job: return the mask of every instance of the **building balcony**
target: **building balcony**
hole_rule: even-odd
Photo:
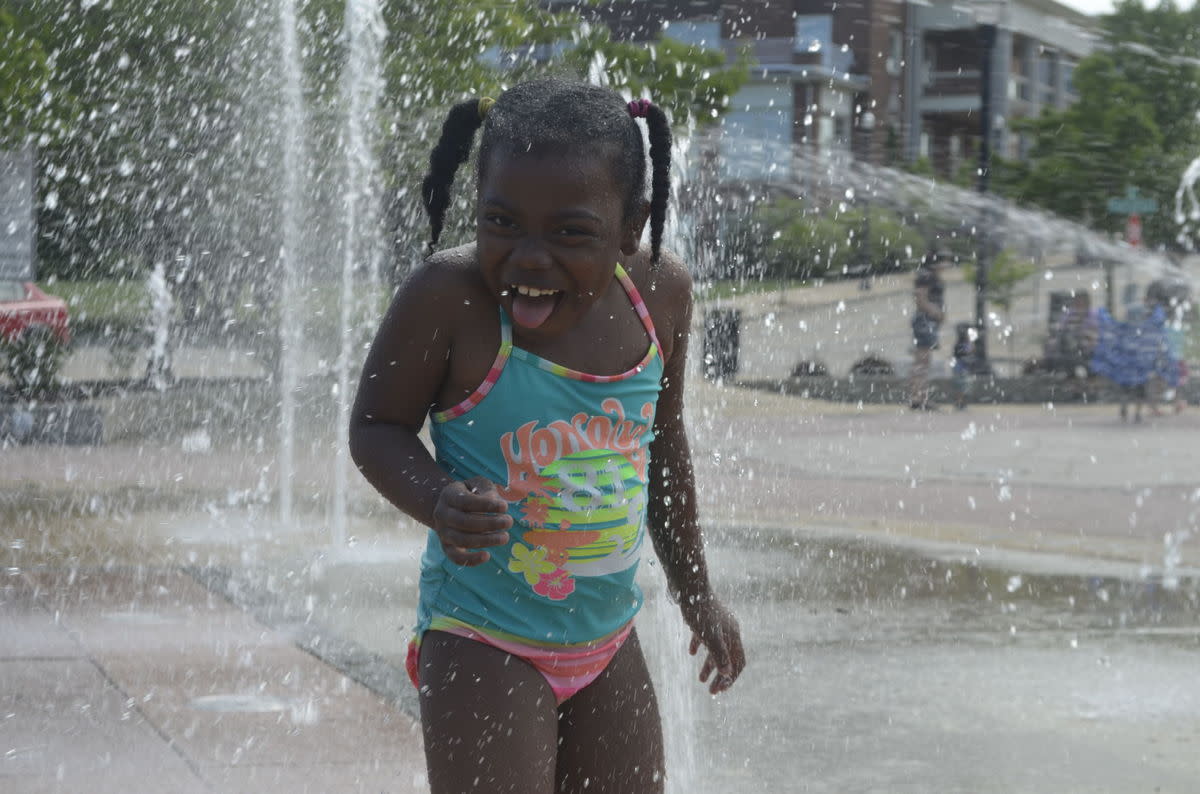
[[[920,109],[923,114],[932,113],[960,113],[978,110],[980,106],[980,81],[978,72],[964,70],[951,72],[933,72],[929,74],[920,103]]]

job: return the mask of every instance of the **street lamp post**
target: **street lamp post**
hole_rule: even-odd
[[[865,163],[863,189],[862,188],[864,216],[862,243],[864,251],[863,263],[865,267],[859,287],[863,290],[870,290],[873,265],[871,237],[870,179],[872,135],[875,125],[875,115],[870,110],[866,110],[859,116],[859,125],[863,138],[861,154]]]
[[[983,197],[988,193],[990,182],[991,148],[993,130],[992,115],[992,59],[997,36],[997,25],[989,23],[978,25],[979,44],[981,52],[980,75],[980,140],[978,166],[978,191]],[[988,271],[991,257],[988,225],[989,221],[985,197],[983,207],[983,216],[977,240],[976,295],[976,321],[975,361],[978,374],[991,374],[991,367],[987,350],[986,293],[988,285]]]

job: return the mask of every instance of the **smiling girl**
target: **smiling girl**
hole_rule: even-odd
[[[698,519],[688,441],[682,418],[685,362],[691,311],[691,281],[684,263],[660,248],[669,190],[670,128],[664,113],[645,99],[626,104],[614,91],[550,78],[521,84],[499,97],[460,103],[448,115],[422,188],[435,245],[439,237],[456,170],[468,157],[476,130],[482,126],[476,181],[476,241],[431,255],[399,289],[367,356],[352,419],[351,447],[360,470],[388,500],[431,529],[422,563],[417,623],[408,672],[418,686],[430,785],[437,792],[661,791],[665,782],[659,711],[633,623],[643,599],[635,578],[647,533],[693,636],[690,652],[707,649],[699,676],[714,694],[731,687],[745,665],[738,624],[710,589]],[[645,200],[646,166],[639,117],[649,125],[652,197]],[[428,415],[435,453],[432,457],[417,436]],[[650,246],[640,243],[649,218]]]

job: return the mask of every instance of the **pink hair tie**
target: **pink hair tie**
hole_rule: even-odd
[[[642,98],[628,103],[627,108],[630,116],[634,118],[647,118],[649,109],[653,106],[649,99]]]

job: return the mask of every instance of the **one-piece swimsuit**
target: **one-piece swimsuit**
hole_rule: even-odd
[[[542,672],[561,702],[596,678],[620,648],[644,599],[635,579],[644,543],[650,446],[663,366],[653,322],[631,278],[619,264],[615,272],[648,336],[647,352],[633,368],[616,375],[594,375],[566,368],[513,345],[511,319],[500,309],[501,345],[489,375],[464,402],[430,415],[436,461],[457,481],[482,476],[495,483],[513,519],[509,544],[489,549],[491,559],[475,567],[458,566],[446,557],[438,536],[431,529],[422,561],[417,626],[409,654],[409,673],[416,684],[420,638],[429,630],[444,631],[501,648],[525,660]]]

